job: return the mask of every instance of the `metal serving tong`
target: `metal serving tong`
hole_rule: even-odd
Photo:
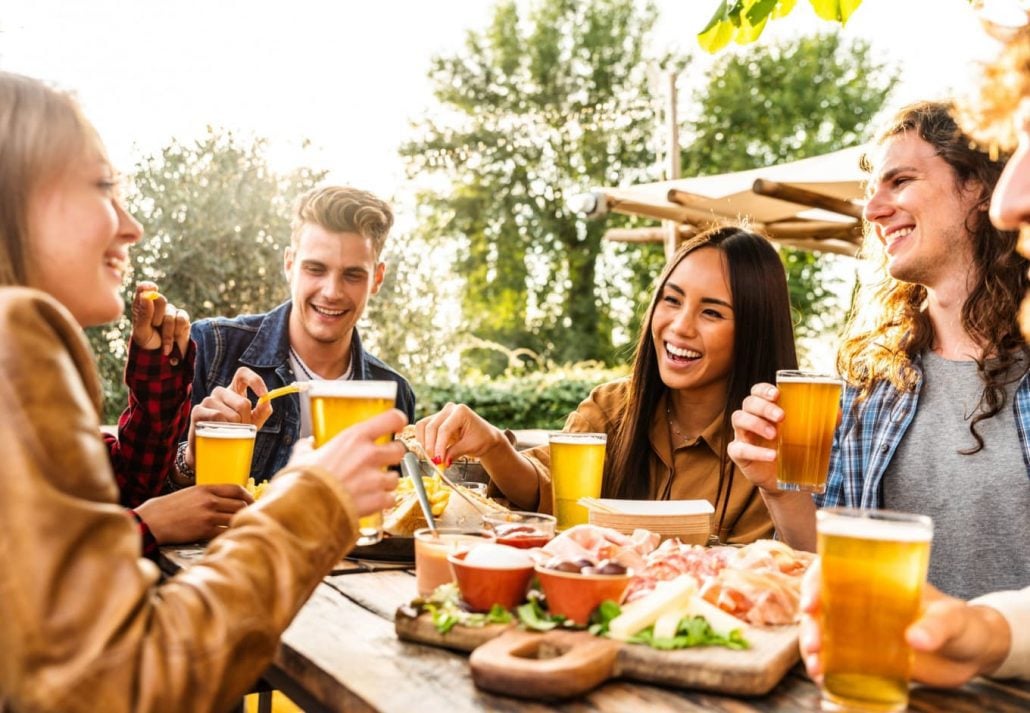
[[[431,530],[435,532],[437,528],[435,522],[432,512],[431,504],[423,483],[417,456],[413,452],[409,451],[402,457],[401,468],[404,474],[412,480],[413,487],[428,525]]]

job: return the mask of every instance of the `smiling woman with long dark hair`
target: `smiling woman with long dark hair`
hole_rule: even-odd
[[[758,491],[744,478],[738,477],[725,449],[732,436],[730,417],[755,383],[774,380],[776,369],[797,368],[785,272],[776,251],[766,238],[738,227],[720,227],[685,242],[663,270],[643,323],[630,377],[597,386],[566,421],[563,431],[606,433],[607,449],[602,487],[602,496],[637,499],[708,499],[715,509],[713,533],[726,542],[748,542],[772,534],[772,524]],[[552,511],[549,448],[544,446],[518,454],[501,432],[463,405],[449,404],[438,413],[418,423],[419,437],[429,453],[444,459],[476,455],[501,491],[520,507]]]

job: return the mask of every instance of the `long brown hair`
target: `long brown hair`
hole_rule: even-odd
[[[28,218],[30,199],[42,185],[58,176],[69,163],[69,157],[81,155],[93,142],[99,147],[99,138],[70,95],[59,92],[32,78],[0,71],[0,286],[28,284],[32,267],[28,258],[29,222]]]
[[[980,193],[966,220],[965,227],[971,237],[974,263],[973,286],[962,307],[962,328],[984,349],[976,361],[985,389],[969,429],[978,445],[967,453],[979,452],[984,445],[975,425],[999,412],[1006,402],[1005,384],[1011,381],[1009,373],[1019,353],[1030,355],[1018,328],[1016,318],[1020,301],[1027,287],[1028,262],[1015,252],[1017,232],[997,230],[991,223],[986,209],[1004,164],[976,148],[955,122],[950,103],[924,102],[904,107],[876,139],[879,144],[910,130],[932,146],[953,171],[956,185],[977,184]],[[935,334],[925,308],[927,290],[923,286],[894,279],[887,271],[887,255],[871,230],[867,233],[862,253],[879,255],[880,279],[861,288],[854,303],[837,358],[837,368],[849,383],[860,388],[860,400],[869,395],[876,384],[885,380],[901,391],[913,391],[919,377],[912,360],[932,346]]]
[[[730,226],[713,229],[685,242],[667,264],[658,280],[639,335],[626,400],[615,415],[616,434],[609,442],[602,491],[603,496],[640,499],[657,497],[657,483],[651,482],[649,471],[651,456],[649,434],[656,407],[669,390],[661,378],[651,327],[656,306],[669,276],[682,260],[698,249],[709,247],[722,251],[727,263],[734,314],[733,363],[729,378],[723,428],[727,436],[731,431],[730,418],[756,382],[774,382],[775,370],[796,368],[797,364],[785,271],[776,251],[766,238],[738,227]],[[732,467],[724,450],[721,456],[721,473]]]

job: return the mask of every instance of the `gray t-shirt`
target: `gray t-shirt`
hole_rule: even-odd
[[[949,361],[927,351],[923,356],[924,379],[916,413],[883,477],[883,506],[889,509],[930,515],[935,521],[929,575],[930,582],[948,594],[966,599],[997,590],[1017,589],[1030,585],[1030,483],[1018,436],[1014,410],[1014,395],[1018,380],[1006,387],[1007,401],[999,413],[976,426],[985,443],[983,450],[969,456],[958,453],[977,445],[968,428],[984,388],[974,361]]]

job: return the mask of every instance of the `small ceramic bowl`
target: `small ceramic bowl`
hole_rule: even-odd
[[[524,511],[505,511],[501,512],[483,514],[483,527],[494,532],[498,543],[522,549],[541,547],[547,544],[555,535],[556,517],[547,514]]]
[[[604,600],[612,600],[620,604],[632,578],[632,571],[621,574],[586,574],[560,571],[537,565],[535,571],[546,599],[548,609],[551,615],[561,615],[579,626],[586,626],[589,622],[590,615]]]
[[[487,612],[497,603],[509,611],[525,601],[527,589],[534,572],[532,561],[528,560],[524,566],[511,566],[495,567],[486,565],[467,564],[465,560],[472,550],[450,554],[448,558],[462,598],[472,611]]]

